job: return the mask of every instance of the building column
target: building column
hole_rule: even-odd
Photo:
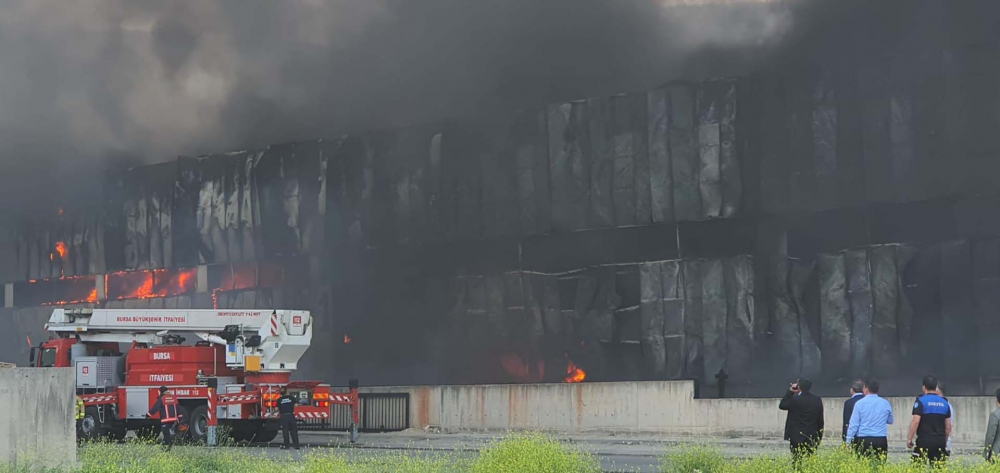
[[[106,276],[102,274],[96,274],[95,277],[95,282],[97,293],[97,300],[102,301],[107,300],[107,289],[106,285],[107,281]]]
[[[209,292],[208,287],[208,265],[197,265],[196,292],[199,293],[205,293]]]

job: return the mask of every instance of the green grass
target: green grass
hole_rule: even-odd
[[[182,446],[165,453],[157,444],[134,442],[123,444],[94,443],[79,449],[78,464],[66,468],[44,470],[28,462],[17,467],[0,466],[0,473],[25,473],[43,471],[47,473],[151,473],[156,472],[271,473],[278,472],[301,473],[381,473],[386,472],[415,473],[592,473],[601,471],[599,460],[592,454],[580,451],[543,434],[529,433],[511,435],[494,440],[477,453],[464,455],[457,451],[398,452],[388,451],[348,451],[340,448],[314,449],[295,460],[291,455],[268,456],[262,449],[250,447],[224,448]],[[672,448],[661,458],[660,471],[664,473],[794,473],[787,451],[776,451],[745,458],[729,458],[718,447],[699,445]],[[954,460],[933,470],[902,460],[892,460],[885,464],[878,464],[855,456],[845,448],[822,448],[818,454],[803,459],[797,472],[808,473],[1000,473],[1000,465],[992,465],[973,458]]]
[[[739,459],[727,458],[718,448],[710,446],[680,447],[662,457],[660,469],[661,473],[791,473],[795,471],[799,473],[929,473],[1000,473],[1000,465],[993,465],[980,460],[970,459],[957,459],[931,468],[926,465],[918,465],[908,460],[891,460],[885,463],[874,462],[870,459],[856,456],[849,450],[842,447],[821,449],[816,455],[808,456],[801,461],[798,470],[794,470],[787,452],[777,452]]]
[[[599,461],[595,456],[569,448],[555,440],[540,434],[516,434],[495,442],[483,450],[473,462],[470,471],[474,473],[513,473],[517,472],[530,473],[584,473],[600,471]]]
[[[43,471],[47,473],[151,473],[158,472],[181,473],[209,472],[216,473],[270,473],[279,472],[302,473],[373,473],[396,472],[404,473],[513,472],[536,473],[586,473],[599,471],[597,459],[593,456],[568,447],[549,437],[539,434],[516,434],[492,442],[471,458],[463,458],[456,452],[423,452],[413,455],[402,452],[387,451],[370,453],[355,451],[349,457],[344,450],[336,448],[312,450],[297,460],[288,455],[269,457],[260,448],[211,448],[199,446],[178,446],[168,453],[155,443],[131,442],[122,444],[93,443],[79,449],[77,464],[65,468],[45,469],[37,467],[31,462],[22,463],[16,467],[0,465],[0,473],[25,473]]]

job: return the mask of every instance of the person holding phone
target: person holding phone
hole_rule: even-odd
[[[819,446],[822,439],[824,426],[824,410],[821,398],[811,393],[812,382],[805,378],[801,378],[789,385],[789,389],[783,397],[779,404],[780,409],[788,412],[786,420],[784,439],[789,441],[793,462],[797,464],[803,456],[814,453]]]

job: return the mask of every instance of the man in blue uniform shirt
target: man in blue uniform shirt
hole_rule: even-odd
[[[915,460],[936,462],[945,460],[947,457],[946,452],[947,440],[951,433],[951,410],[948,401],[936,393],[938,381],[934,376],[926,376],[923,380],[923,395],[917,398],[913,407],[911,424],[909,429],[907,447],[914,448],[913,455]]]
[[[878,396],[879,384],[876,380],[872,379],[865,382],[863,390],[864,397],[856,402],[849,423],[847,435],[847,442],[855,447],[859,453],[885,461],[888,452],[887,431],[889,426],[895,421],[890,403],[885,399]]]

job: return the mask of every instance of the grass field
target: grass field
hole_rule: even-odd
[[[884,463],[874,462],[867,458],[859,458],[847,449],[842,447],[821,449],[818,454],[803,459],[795,470],[787,453],[762,454],[748,458],[738,459],[727,458],[720,450],[711,446],[696,446],[682,448],[663,456],[660,469],[664,473],[779,473],[787,472],[814,473],[923,473],[927,472],[992,473],[1000,473],[1000,465],[989,464],[982,460],[965,459],[933,465],[917,464],[908,460],[897,460]]]
[[[415,457],[401,452],[384,452],[348,459],[344,453],[336,448],[313,450],[298,460],[290,458],[270,458],[251,448],[178,447],[167,453],[157,445],[140,443],[112,444],[97,443],[83,447],[80,452],[77,465],[61,469],[40,470],[49,473],[150,473],[158,472],[181,473],[207,472],[228,473],[338,473],[343,472],[376,473],[390,472],[411,473],[421,472],[438,473],[465,472],[586,473],[600,471],[598,459],[594,456],[563,445],[548,437],[537,434],[519,434],[496,440],[472,459],[444,452]],[[0,467],[0,473],[24,473],[41,471],[29,464],[16,467]]]
[[[165,472],[271,473],[280,472],[300,473],[341,472],[377,473],[388,472],[413,473],[418,472],[441,473],[461,472],[478,473],[587,473],[600,471],[600,462],[596,456],[570,447],[542,434],[514,434],[493,442],[471,457],[464,457],[445,451],[416,456],[391,451],[349,456],[337,448],[315,449],[299,458],[263,455],[258,448],[213,448],[185,446],[166,453],[158,445],[139,443],[113,444],[96,443],[81,448],[78,463],[63,469],[41,470],[50,473],[142,473]],[[931,467],[901,460],[880,464],[856,457],[845,449],[827,448],[801,462],[798,469],[794,471],[787,453],[775,452],[737,459],[725,456],[719,448],[707,445],[675,448],[664,454],[659,465],[662,473],[838,473],[895,473],[944,472],[1000,473],[1000,466],[969,458]],[[0,473],[22,473],[41,471],[29,464],[18,467],[0,467]]]

